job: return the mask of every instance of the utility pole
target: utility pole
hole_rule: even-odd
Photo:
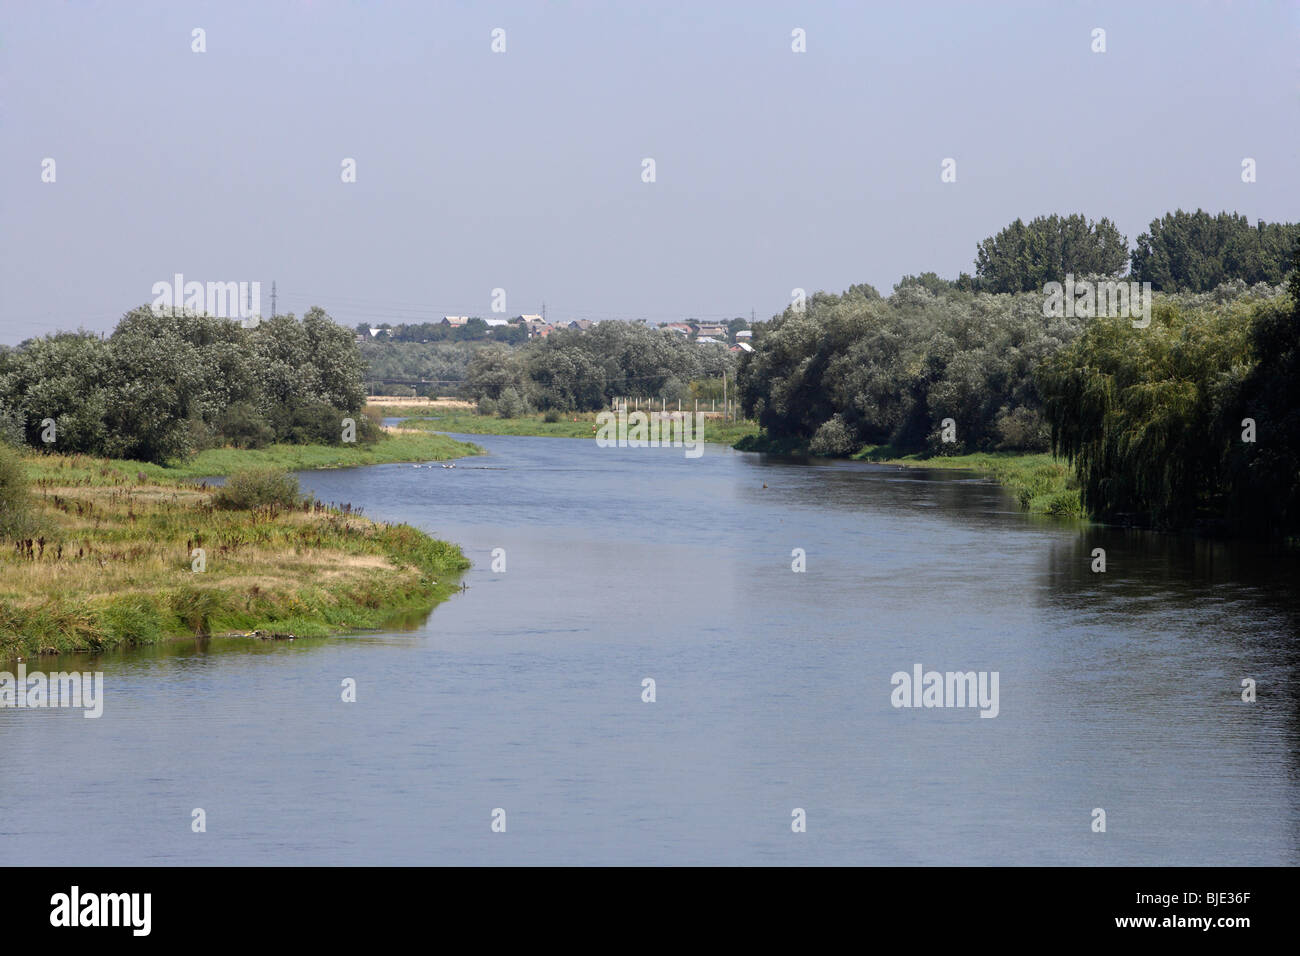
[[[273,279],[272,292],[272,318],[276,317],[276,305],[277,299],[276,284]]]

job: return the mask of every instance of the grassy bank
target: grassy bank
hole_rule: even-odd
[[[393,435],[370,447],[274,446],[259,451],[221,450],[206,452],[175,468],[73,455],[28,454],[21,460],[31,483],[31,506],[39,528],[30,538],[0,548],[0,662],[47,653],[106,649],[198,635],[263,631],[268,635],[318,636],[380,627],[397,616],[427,611],[446,598],[469,563],[457,546],[434,539],[411,526],[379,524],[362,516],[348,504],[228,511],[214,508],[213,491],[186,479],[268,464],[297,469],[454,457],[479,450],[440,435]],[[192,569],[195,548],[205,551],[205,569]]]
[[[290,471],[342,468],[391,463],[433,461],[482,454],[482,448],[441,435],[413,432],[402,432],[385,436],[383,440],[370,444],[357,443],[336,446],[275,444],[259,449],[212,449],[201,452],[187,460],[163,466],[143,462],[99,459],[74,455],[95,472],[105,466],[134,480],[142,473],[151,479],[167,480],[200,478],[226,475],[237,469],[260,467],[275,467]],[[34,478],[38,476],[43,458],[56,461],[60,456],[36,456],[28,459]]]
[[[1022,509],[1031,513],[1076,518],[1084,516],[1078,488],[1071,468],[1064,462],[1044,453],[1000,452],[928,457],[916,453],[908,454],[887,446],[865,446],[852,456],[853,460],[869,461],[903,466],[974,471],[991,477],[1014,494]],[[772,439],[764,433],[740,440],[736,446],[739,450],[765,453],[807,456],[808,452],[806,442]]]
[[[409,416],[410,420],[403,427],[454,433],[580,438],[594,438],[597,430],[596,413],[564,413],[558,421],[548,422],[541,413],[508,418],[478,414],[465,410],[432,410],[427,406],[384,405],[382,409],[384,415],[395,417]],[[708,418],[704,425],[703,437],[706,442],[732,445],[744,438],[758,433],[757,423],[748,421],[729,422]]]
[[[854,455],[854,459],[915,467],[968,470],[988,475],[1014,494],[1022,509],[1031,513],[1078,518],[1083,516],[1078,487],[1071,468],[1064,462],[1044,453],[995,452],[948,456],[924,457],[918,454],[901,455],[887,446],[867,446]]]

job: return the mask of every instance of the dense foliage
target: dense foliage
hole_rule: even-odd
[[[964,292],[917,278],[904,280],[886,300],[869,287],[857,286],[840,296],[817,292],[800,315],[791,309],[769,323],[760,323],[755,335],[755,352],[743,357],[737,374],[743,412],[757,418],[770,437],[780,442],[811,445],[820,454],[845,454],[865,444],[889,444],[905,450],[931,449],[949,453],[996,449],[1046,449],[1048,438],[1033,372],[1039,361],[1079,335],[1083,319],[1042,317],[1042,295],[997,295]],[[957,441],[942,444],[938,430],[945,417],[954,419]]]
[[[570,411],[589,411],[607,407],[616,396],[641,396],[671,401],[692,399],[691,382],[731,374],[734,359],[724,346],[691,342],[681,335],[635,323],[603,321],[586,331],[559,330],[519,348],[489,347],[477,351],[468,364],[466,393],[491,410],[518,415],[531,409]]]
[[[1158,298],[1149,328],[1136,328],[1123,319],[1096,318],[1078,340],[1046,362],[1039,376],[1054,450],[1075,463],[1085,507],[1096,517],[1177,529],[1201,523],[1294,533],[1300,530],[1300,415],[1296,408],[1300,362],[1300,275],[1292,274],[1290,295],[1254,294],[1231,300],[1213,296]]]
[[[235,321],[190,314],[160,315],[145,307],[128,313],[107,340],[86,332],[54,334],[0,352],[0,425],[33,447],[155,462],[178,458],[196,450],[226,444],[253,448],[273,441],[337,444],[343,439],[342,418],[350,416],[356,420],[358,441],[375,437],[376,429],[359,413],[365,397],[361,383],[362,364],[352,332],[332,322],[321,309],[312,309],[300,320],[283,315],[246,330]]]
[[[1147,232],[1140,235],[1131,257],[1133,279],[1151,282],[1156,290],[1203,292],[1211,290],[1223,283],[1239,279],[1250,285],[1261,282],[1276,285],[1283,281],[1291,254],[1300,240],[1300,224],[1269,224],[1262,221],[1252,228],[1245,216],[1223,212],[1215,216],[1198,209],[1194,214],[1179,210],[1152,221]]]
[[[1127,240],[1108,218],[1093,222],[1078,214],[1062,217],[1054,214],[1033,219],[1027,224],[1017,219],[994,236],[983,240],[977,248],[976,267],[976,287],[983,291],[1012,293],[1041,291],[1046,282],[1062,282],[1067,274],[1115,277],[1124,272],[1128,261]]]
[[[406,394],[424,394],[430,397],[463,395],[470,361],[478,351],[494,346],[485,342],[392,342],[375,340],[363,342],[360,347],[361,355],[366,364],[365,379],[372,383],[403,381],[429,384],[413,386]],[[392,385],[382,388],[382,394],[405,394]]]

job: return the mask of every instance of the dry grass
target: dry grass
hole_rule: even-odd
[[[409,527],[372,523],[349,505],[221,511],[212,506],[213,489],[179,481],[125,473],[95,459],[57,461],[45,454],[28,458],[40,531],[28,540],[0,543],[0,662],[15,656],[156,641],[173,636],[261,629],[318,634],[380,625],[385,617],[421,605],[431,607],[449,593],[458,571],[469,565],[458,549]],[[206,566],[200,573],[192,569],[193,549],[204,549]]]

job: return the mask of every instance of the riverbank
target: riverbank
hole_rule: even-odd
[[[430,431],[456,433],[578,438],[595,438],[597,426],[595,412],[564,413],[555,421],[547,421],[541,413],[507,418],[478,414],[473,411],[442,408],[431,412],[429,405],[406,405],[384,404],[381,409],[385,416],[409,418],[402,427]],[[732,445],[744,438],[758,434],[758,424],[752,421],[724,422],[719,418],[705,418],[702,438],[709,443]]]
[[[73,455],[27,454],[23,459],[38,531],[33,538],[0,549],[0,662],[42,654],[101,650],[204,635],[259,632],[269,635],[319,636],[377,628],[399,616],[427,612],[450,595],[469,563],[457,545],[438,540],[411,526],[381,524],[366,518],[348,504],[306,504],[293,509],[217,510],[213,504],[214,489],[193,483],[193,478],[215,476],[250,467],[331,468],[457,457],[482,450],[441,435],[394,435],[370,446],[274,446],[259,450],[213,449],[174,467]],[[203,549],[202,570],[197,569],[195,549]]]
[[[1022,510],[1035,514],[1080,518],[1084,516],[1078,488],[1071,469],[1066,463],[1047,453],[989,452],[947,456],[927,456],[917,453],[907,454],[889,446],[867,445],[849,457],[854,460],[921,468],[968,470],[989,476],[1009,490],[1016,498]],[[762,434],[737,442],[737,450],[774,454],[808,456],[806,443],[773,440]]]
[[[1063,517],[1080,518],[1084,516],[1078,488],[1071,468],[1064,462],[1045,453],[996,452],[949,456],[898,455],[886,446],[867,446],[854,455],[852,459],[923,468],[969,470],[987,475],[1008,489],[1016,498],[1021,508],[1029,513]]]

